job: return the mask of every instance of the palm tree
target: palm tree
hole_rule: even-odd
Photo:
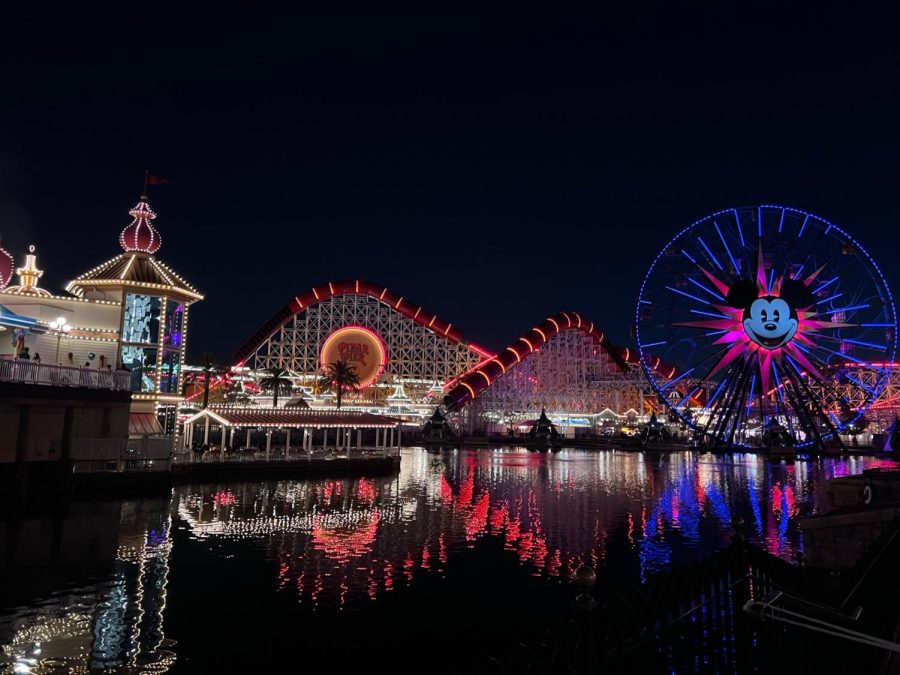
[[[259,380],[259,384],[262,389],[272,391],[273,393],[273,407],[277,407],[279,393],[290,393],[292,387],[292,383],[288,376],[289,372],[285,369],[278,367],[271,367],[263,370],[267,376]]]
[[[341,409],[342,395],[345,390],[354,391],[359,391],[360,378],[356,367],[342,360],[339,360],[327,365],[323,367],[323,374],[319,381],[319,387],[323,390],[331,390],[335,392],[337,409]]]

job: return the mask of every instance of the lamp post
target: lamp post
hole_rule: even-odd
[[[63,335],[67,334],[71,329],[73,327],[66,322],[64,317],[60,317],[49,323],[51,331],[56,335],[57,339],[56,357],[55,360],[58,365],[59,363],[59,355],[61,339]]]

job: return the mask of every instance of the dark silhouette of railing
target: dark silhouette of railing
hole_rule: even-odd
[[[575,576],[581,592],[574,602],[574,618],[562,627],[546,632],[537,645],[517,645],[501,658],[487,658],[480,672],[513,675],[612,673],[668,673],[673,672],[768,673],[877,672],[885,651],[832,636],[825,631],[768,619],[743,609],[750,601],[784,597],[801,599],[807,610],[858,631],[875,630],[846,608],[849,590],[861,588],[871,570],[870,560],[841,576],[790,564],[751,544],[738,534],[728,548],[676,571],[655,578],[630,595],[621,596],[607,604],[599,605],[590,594],[592,570],[584,568]],[[894,553],[883,563],[893,565]],[[886,598],[882,604],[897,606]]]

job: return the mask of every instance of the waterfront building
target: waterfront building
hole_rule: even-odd
[[[189,306],[204,296],[156,256],[162,242],[146,194],[130,212],[132,220],[118,236],[122,252],[72,280],[61,295],[40,286],[44,271],[40,268],[36,247],[30,246],[22,265],[15,268],[12,257],[0,248],[0,328],[4,329],[0,343],[0,382],[18,385],[15,391],[4,389],[3,411],[18,421],[3,428],[19,431],[11,447],[35,447],[34,452],[20,448],[14,453],[20,460],[36,452],[46,459],[68,455],[72,441],[155,440],[168,437],[168,451],[160,444],[159,454],[169,455],[176,426],[177,405],[182,401],[182,365],[187,344]],[[95,402],[112,397],[102,405],[98,424],[91,422]],[[123,399],[126,413],[124,425],[118,421]],[[19,277],[17,285],[7,286],[14,273]],[[41,415],[50,416],[46,424],[36,422]],[[39,386],[47,389],[42,391],[20,390]],[[21,420],[30,415],[34,419],[27,424]]]

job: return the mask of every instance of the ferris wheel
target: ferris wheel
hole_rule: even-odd
[[[792,208],[766,205],[719,211],[681,230],[657,255],[642,284],[636,311],[636,331],[642,366],[653,388],[671,412],[712,446],[755,447],[770,445],[819,446],[856,424],[886,386],[897,347],[897,321],[891,293],[877,265],[861,245],[839,227],[818,216]]]

